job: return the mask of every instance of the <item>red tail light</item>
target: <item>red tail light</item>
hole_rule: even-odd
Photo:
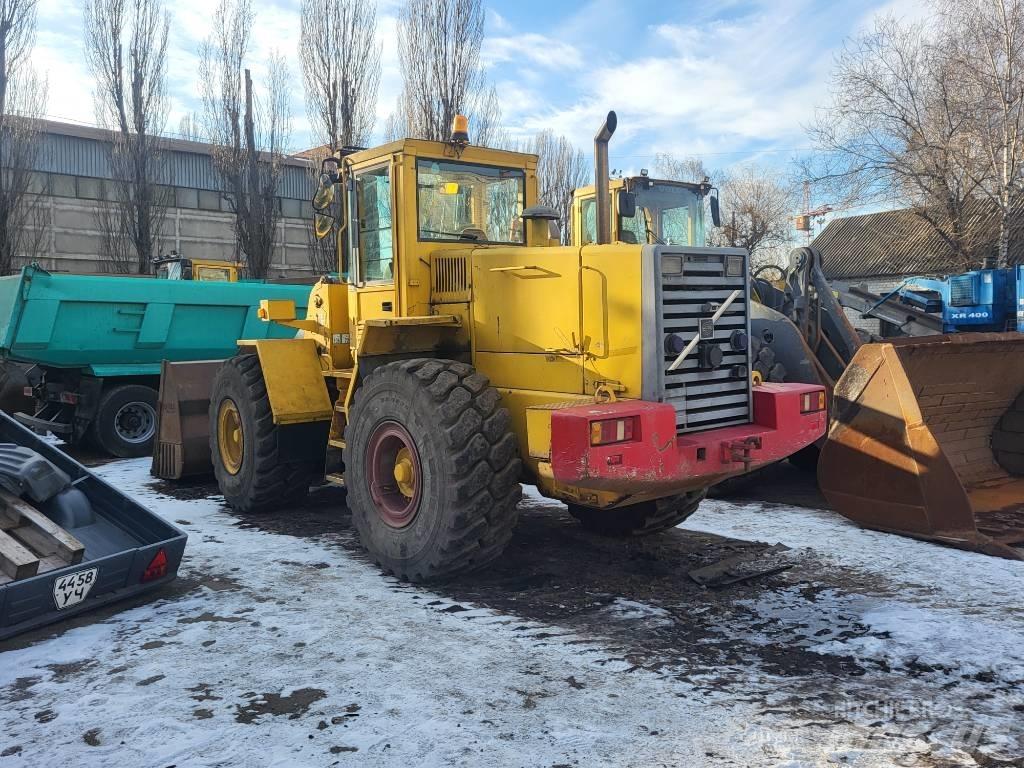
[[[143,573],[140,582],[146,582],[158,579],[166,575],[168,563],[167,557],[162,547],[154,557]]]
[[[60,401],[65,404],[78,405],[79,397],[77,393],[65,391],[60,392]]]
[[[810,413],[824,410],[826,406],[826,397],[824,389],[817,392],[803,394],[801,400],[801,413]]]
[[[634,439],[636,418],[630,415],[629,417],[596,421],[590,422],[591,434],[591,446],[597,446],[630,441]]]

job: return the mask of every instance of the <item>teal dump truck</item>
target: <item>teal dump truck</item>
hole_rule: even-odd
[[[260,299],[292,300],[303,313],[309,296],[309,285],[279,285],[257,282],[228,282],[51,273],[34,264],[15,275],[0,278],[0,359],[28,366],[25,392],[34,402],[33,413],[15,413],[15,419],[39,433],[51,432],[71,443],[86,442],[118,458],[151,454],[156,426],[156,405],[161,362],[221,359],[235,355],[237,339],[287,338],[295,335],[295,330],[256,318]]]

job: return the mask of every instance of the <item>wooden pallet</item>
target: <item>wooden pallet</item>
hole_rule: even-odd
[[[5,490],[0,488],[0,585],[81,562],[85,551],[84,545],[70,533],[56,524],[29,504]]]

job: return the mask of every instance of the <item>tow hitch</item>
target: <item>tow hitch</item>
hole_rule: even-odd
[[[733,441],[722,444],[722,461],[726,463],[743,463],[745,469],[748,469],[753,460],[752,451],[761,449],[762,445],[762,441],[760,436],[751,436],[745,439]]]

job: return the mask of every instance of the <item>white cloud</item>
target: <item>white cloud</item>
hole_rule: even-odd
[[[734,6],[715,18],[689,16],[686,23],[673,23],[668,19],[648,27],[642,39],[595,57],[581,42],[612,22],[616,11],[604,0],[597,0],[560,29],[573,29],[575,34],[566,38],[568,45],[575,44],[599,66],[581,69],[562,91],[571,93],[568,105],[541,103],[524,114],[508,113],[505,117],[528,130],[551,127],[581,147],[587,146],[608,108],[617,110],[620,125],[612,150],[612,164],[648,164],[657,151],[715,155],[714,164],[724,165],[747,159],[759,150],[802,147],[806,142],[802,126],[811,120],[815,105],[824,101],[833,48],[844,35],[854,32],[863,6],[848,1],[857,13],[843,13],[842,3],[813,3],[809,0],[763,0],[753,5]],[[915,0],[894,0],[889,6],[912,7]]]
[[[520,63],[527,61],[544,68],[558,70],[570,70],[579,69],[583,63],[580,51],[569,43],[536,33],[523,33],[509,36],[486,38],[484,42],[481,57],[485,64],[494,64],[506,62]]]
[[[645,21],[618,0],[592,0],[549,24],[538,19],[517,29],[512,15],[487,8],[488,33],[482,57],[501,100],[504,122],[514,136],[526,137],[548,127],[588,151],[594,133],[609,108],[619,111],[619,128],[612,150],[613,165],[648,165],[657,151],[711,155],[727,164],[764,149],[805,145],[801,124],[810,120],[815,105],[823,101],[834,47],[843,36],[861,29],[879,11],[907,18],[921,18],[928,0],[837,0],[828,3],[809,0],[727,0],[684,10],[670,3]],[[63,0],[39,0],[39,31],[33,60],[39,70],[50,73],[50,115],[83,122],[94,121],[91,80],[84,62],[80,5],[70,6]],[[209,33],[216,0],[177,0],[173,4],[168,73],[173,106],[168,128],[175,131],[181,113],[200,110],[197,51],[200,43]],[[249,59],[257,84],[263,80],[264,64],[271,49],[283,51],[292,68],[295,146],[309,142],[298,57],[299,0],[258,0]],[[382,47],[377,139],[401,89],[396,20],[403,0],[378,0],[378,38]],[[565,12],[552,7],[555,18]]]

